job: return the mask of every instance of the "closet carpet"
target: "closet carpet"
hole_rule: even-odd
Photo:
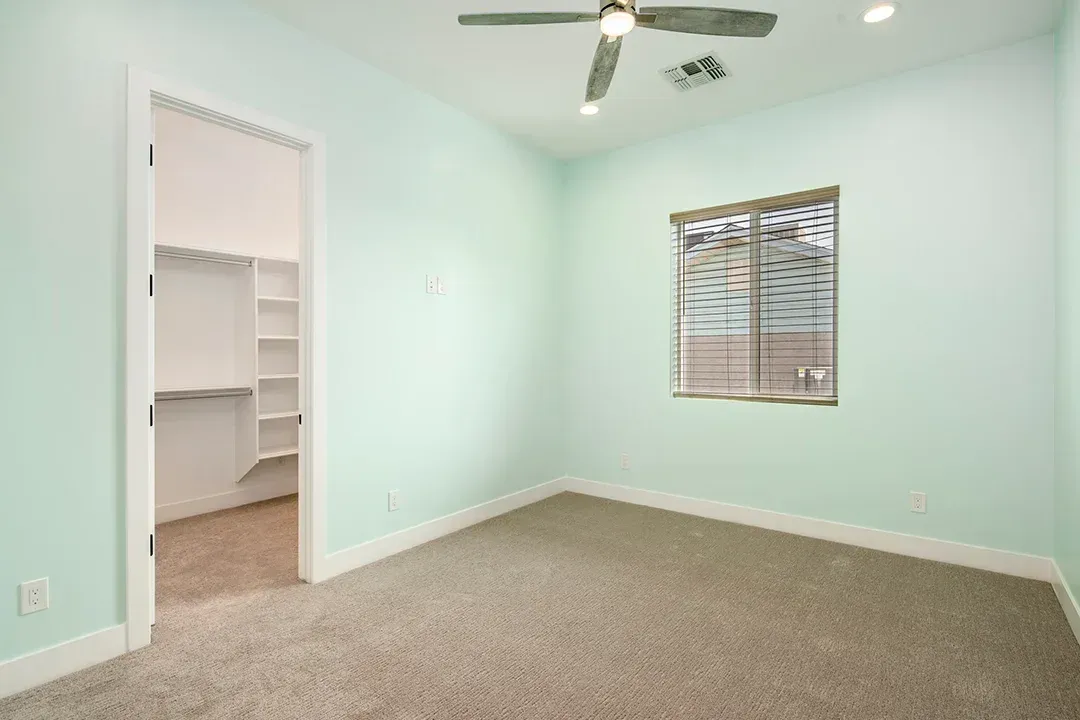
[[[295,582],[295,499],[280,500],[160,526],[158,624],[151,647],[1,702],[0,717],[10,720],[201,718],[572,719],[757,718],[844,719],[1080,718],[1080,649],[1048,584],[565,493],[313,587]]]

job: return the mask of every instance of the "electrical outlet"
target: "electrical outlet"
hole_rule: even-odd
[[[446,288],[443,281],[440,277],[436,277],[437,294],[442,295],[446,295]]]
[[[399,490],[395,490],[388,493],[388,511],[392,512],[398,510],[399,506]]]
[[[628,453],[622,453],[620,459],[620,465],[621,469],[626,470],[630,470],[630,461]]]
[[[20,584],[20,615],[24,615],[47,609],[49,606],[49,601],[48,578],[41,579],[27,582]]]
[[[426,290],[427,294],[436,294],[437,292],[438,279],[436,276],[428,275],[426,277]]]
[[[927,499],[925,493],[913,491],[910,494],[911,511],[917,513],[927,513]]]

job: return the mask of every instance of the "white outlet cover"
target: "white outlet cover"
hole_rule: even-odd
[[[441,277],[436,277],[437,294],[442,295],[446,295],[446,289],[443,281]]]
[[[388,511],[392,512],[397,510],[399,506],[399,491],[395,490],[388,493]]]
[[[927,513],[927,501],[926,494],[921,492],[912,491],[910,495],[911,511],[917,513]]]
[[[20,585],[20,615],[24,615],[47,609],[49,606],[49,597],[48,578],[43,578],[37,580],[25,582]]]
[[[426,292],[429,294],[435,294],[437,291],[438,279],[436,276],[428,275],[426,277]]]
[[[620,459],[620,465],[621,469],[626,470],[630,469],[630,461],[628,453],[622,453]]]

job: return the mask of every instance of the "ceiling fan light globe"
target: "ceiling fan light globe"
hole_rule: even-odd
[[[610,37],[619,37],[627,34],[636,26],[636,18],[633,14],[624,10],[618,10],[603,16],[600,20],[600,29],[603,34]]]

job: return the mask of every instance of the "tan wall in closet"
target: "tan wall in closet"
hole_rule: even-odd
[[[300,233],[300,155],[298,151],[176,112],[158,108],[155,120],[156,243],[225,250],[242,254],[297,259]]]

